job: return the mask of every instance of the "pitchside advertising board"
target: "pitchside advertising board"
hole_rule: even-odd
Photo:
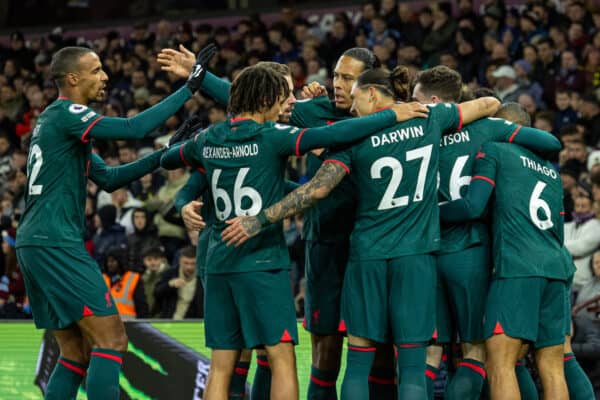
[[[145,322],[126,322],[125,326],[129,341],[128,352],[123,355],[123,367],[120,379],[121,393],[121,400],[128,399],[165,399],[198,400],[203,399],[210,363],[209,359],[170,337],[149,324]],[[42,340],[37,362],[35,382],[45,394],[48,381],[59,355],[59,350],[56,342],[50,332],[46,331]]]

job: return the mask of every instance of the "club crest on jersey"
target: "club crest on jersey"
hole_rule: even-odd
[[[79,104],[71,104],[69,107],[69,112],[74,113],[72,114],[77,114],[81,113],[87,109],[89,107]]]

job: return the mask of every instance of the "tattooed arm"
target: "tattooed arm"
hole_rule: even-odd
[[[336,187],[347,173],[345,168],[336,163],[325,162],[310,181],[291,192],[278,202],[266,209],[261,211],[257,216],[240,216],[225,222],[230,225],[222,232],[222,240],[227,242],[228,247],[233,244],[237,247],[259,233],[263,227],[280,221],[287,217],[294,215],[312,206],[319,200],[327,197],[333,188]]]

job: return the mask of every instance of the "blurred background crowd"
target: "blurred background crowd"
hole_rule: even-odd
[[[30,318],[30,312],[15,253],[15,229],[24,206],[28,142],[39,115],[57,96],[57,90],[48,73],[53,52],[66,45],[90,46],[99,54],[109,78],[107,102],[94,105],[98,112],[110,116],[130,117],[156,103],[183,84],[183,80],[161,70],[155,56],[161,49],[182,45],[195,52],[211,41],[220,49],[208,67],[215,74],[231,81],[242,68],[264,59],[289,64],[298,96],[304,84],[317,81],[333,92],[331,76],[335,62],[344,50],[356,46],[371,48],[385,66],[407,65],[413,73],[440,63],[461,72],[467,92],[489,87],[501,101],[517,101],[530,113],[534,126],[551,132],[562,140],[565,148],[554,158],[565,188],[565,242],[577,267],[573,286],[574,348],[578,359],[590,374],[597,373],[596,363],[600,358],[600,53],[600,7],[581,1],[529,1],[514,7],[497,0],[487,0],[477,6],[470,0],[431,3],[384,0],[359,4],[360,13],[337,13],[328,28],[310,22],[293,8],[283,8],[275,21],[267,24],[256,14],[245,17],[232,27],[178,20],[133,21],[125,35],[121,29],[106,29],[100,37],[73,36],[61,26],[36,35],[13,30],[0,48],[0,208],[3,255],[0,259],[0,318]],[[183,169],[172,171],[158,170],[109,194],[89,182],[86,209],[86,247],[99,263],[110,286],[128,290],[136,308],[126,318],[154,317],[179,319],[202,317],[202,286],[196,283],[195,263],[197,232],[187,232],[173,205],[175,195],[190,175]],[[138,141],[94,142],[95,151],[111,166],[131,162],[164,145],[177,127],[190,115],[199,115],[205,126],[226,119],[226,109],[199,93],[149,137]],[[298,317],[302,316],[304,248],[301,236],[302,216],[286,221],[284,228],[292,262],[290,285],[297,299]],[[288,178],[301,183],[306,180],[303,158],[289,160]]]

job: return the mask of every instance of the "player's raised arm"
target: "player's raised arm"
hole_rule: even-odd
[[[167,48],[161,50],[157,57],[157,61],[161,66],[161,70],[171,72],[183,79],[191,73],[195,60],[205,68],[210,60],[208,56],[213,49],[217,49],[215,45],[211,43],[200,50],[198,54],[198,58],[189,50],[182,45],[179,45],[179,50]],[[231,85],[228,81],[222,79],[207,71],[206,75],[200,88],[217,102],[223,105],[227,105],[229,97],[229,92]]]
[[[228,246],[232,245],[239,246],[252,237],[257,235],[263,227],[280,221],[287,217],[297,214],[312,206],[320,199],[324,198],[330,193],[332,189],[338,185],[347,173],[347,171],[340,163],[326,162],[319,169],[315,175],[310,181],[291,192],[278,202],[266,209],[261,211],[257,216],[247,216],[239,217],[226,221],[229,225],[222,233],[222,240],[226,242]]]
[[[280,148],[283,155],[295,154],[299,156],[312,149],[327,147],[346,146],[402,121],[420,117],[426,117],[429,111],[427,107],[417,102],[412,103],[394,104],[389,108],[364,117],[347,119],[330,125],[314,128],[301,129],[297,128],[291,128],[292,135],[279,135]]]
[[[460,199],[440,205],[440,219],[445,222],[456,222],[480,218],[484,213],[491,195],[495,187],[495,180],[497,165],[496,158],[485,144],[477,155],[472,178],[466,195]]]
[[[136,180],[160,167],[160,161],[163,151],[158,150],[136,161],[118,166],[107,166],[103,159],[98,155],[93,152],[90,163],[89,178],[102,189],[108,192],[111,192]]]

